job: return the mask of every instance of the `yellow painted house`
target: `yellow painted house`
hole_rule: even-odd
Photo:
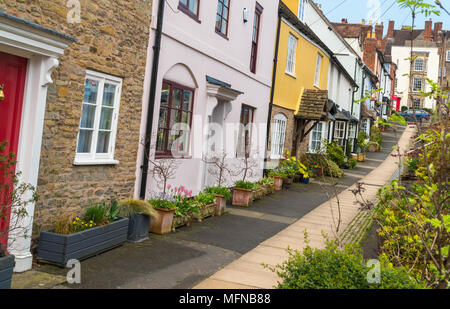
[[[326,119],[328,102],[328,77],[332,52],[321,41],[301,20],[303,12],[302,1],[295,0],[280,1],[278,44],[275,48],[277,54],[274,69],[274,80],[271,107],[271,131],[269,137],[269,153],[271,159],[279,159],[287,150],[298,156],[306,152],[308,135],[312,126],[318,121]]]

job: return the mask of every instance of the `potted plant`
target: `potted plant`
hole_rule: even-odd
[[[150,225],[150,232],[161,235],[166,234],[171,232],[173,223],[174,215],[176,208],[174,202],[173,197],[166,195],[168,194],[161,193],[160,196],[154,197],[148,201],[157,212],[158,216],[153,220],[151,220]]]
[[[368,151],[371,152],[375,152],[379,151],[380,146],[379,145],[377,142],[371,141],[368,144]]]
[[[324,168],[324,167],[320,165],[318,161],[313,161],[311,166],[314,178],[315,177],[319,177],[323,176]]]
[[[226,187],[217,186],[213,187],[209,187],[205,189],[205,192],[215,194],[216,200],[216,210],[215,215],[217,216],[221,216],[226,210],[226,202],[231,200],[232,196],[231,191]]]
[[[274,178],[270,177],[265,177],[258,181],[258,182],[263,189],[265,195],[268,195],[273,193],[274,191]]]
[[[7,255],[6,250],[2,249],[0,249],[0,289],[9,289],[11,286],[11,281],[13,273],[13,269],[15,265],[15,261],[14,255],[8,254]]]
[[[360,162],[364,162],[365,160],[365,154],[367,150],[368,144],[368,139],[369,137],[366,132],[360,131],[357,138],[357,144],[359,151],[359,152],[357,155],[357,161]]]
[[[253,200],[257,200],[261,199],[264,195],[264,190],[262,186],[258,183],[254,183],[253,186]]]
[[[129,219],[117,216],[120,210],[117,200],[113,199],[108,205],[106,201],[87,208],[83,216],[78,217],[74,217],[69,214],[59,218],[52,231],[44,231],[40,233],[38,251],[38,261],[47,261],[64,267],[69,260],[74,259],[81,260],[108,250],[123,244],[127,239]]]
[[[274,189],[275,191],[279,191],[282,190],[283,184],[283,178],[285,177],[285,173],[281,171],[277,170],[274,170],[269,173],[269,177],[273,178],[274,182]]]
[[[313,176],[313,172],[311,171],[306,171],[306,172],[302,174],[301,178],[301,182],[305,184],[309,184],[310,180],[310,178]]]
[[[216,212],[216,195],[213,193],[208,193],[204,192],[206,193],[200,193],[196,196],[194,198],[194,202],[197,206],[198,207],[198,211],[193,214],[193,217],[199,221],[200,222],[204,219],[211,216],[214,216]]]
[[[172,226],[172,231],[174,231],[178,228],[184,226],[190,226],[192,219],[195,214],[199,212],[199,208],[192,198],[192,191],[193,190],[189,191],[182,186],[174,188],[175,189],[170,188],[170,193],[173,197],[174,203],[175,208],[173,221]]]
[[[357,159],[353,158],[350,158],[348,161],[349,169],[352,170],[356,167],[357,163]]]
[[[251,202],[253,191],[254,185],[252,182],[248,182],[240,180],[236,182],[234,187],[233,188],[233,196],[232,205],[236,206],[249,207]]]
[[[127,238],[129,242],[141,242],[148,239],[148,234],[150,230],[150,223],[152,218],[157,219],[158,217],[158,212],[146,201],[134,199],[127,199],[119,202],[120,207],[119,216],[128,218],[130,220],[128,230],[128,234]]]

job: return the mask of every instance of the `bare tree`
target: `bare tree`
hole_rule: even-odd
[[[246,181],[246,179],[250,177],[250,178],[254,176],[256,171],[255,171],[258,167],[258,161],[248,155],[243,155],[240,159],[239,165],[235,165],[235,169],[234,173],[231,174],[236,177],[242,175],[242,181]],[[256,151],[254,152],[256,157],[257,155]]]
[[[219,187],[221,187],[227,174],[232,176],[232,171],[226,162],[227,157],[227,153],[225,151],[221,153],[215,153],[208,155],[204,155],[202,159],[203,162],[209,165],[208,172],[215,178],[217,182]]]

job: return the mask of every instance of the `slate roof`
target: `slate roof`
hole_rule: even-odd
[[[245,93],[238,90],[232,88],[231,84],[227,83],[209,76],[206,76],[206,79],[208,83],[224,87],[234,92],[241,93],[239,94],[243,94]]]

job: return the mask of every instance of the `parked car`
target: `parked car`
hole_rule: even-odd
[[[422,119],[429,120],[430,118],[430,114],[427,112],[423,110],[415,110],[415,114],[418,121],[424,120]],[[410,121],[414,120],[414,110],[408,110],[399,114],[405,118],[405,120]]]

